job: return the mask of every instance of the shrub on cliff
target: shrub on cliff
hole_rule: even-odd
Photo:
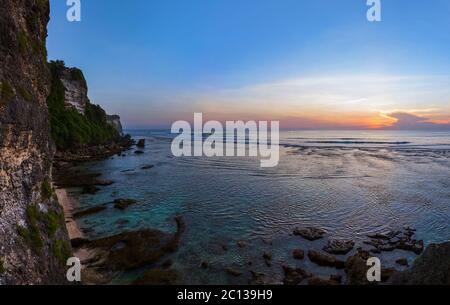
[[[106,113],[100,106],[87,103],[84,115],[80,113],[75,109],[65,107],[65,88],[60,78],[60,74],[65,68],[64,62],[60,61],[51,61],[49,65],[52,77],[52,82],[51,91],[47,101],[50,115],[51,133],[58,150],[65,150],[80,146],[103,144],[118,140],[120,136],[115,128],[107,122],[107,117]],[[85,80],[80,70],[73,69],[72,73],[75,78],[79,80]]]

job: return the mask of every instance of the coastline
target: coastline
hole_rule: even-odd
[[[58,200],[58,201],[62,208],[63,208],[66,226],[68,233],[70,241],[77,239],[83,239],[84,235],[81,230],[78,224],[73,216],[75,210],[77,206],[77,201],[72,197],[68,194],[67,190],[63,188],[60,188],[55,190]]]

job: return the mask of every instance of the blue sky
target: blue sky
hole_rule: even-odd
[[[109,112],[121,114],[126,128],[141,127],[169,126],[174,120],[192,117],[193,111],[202,111],[206,117],[221,119],[280,119],[284,127],[331,127],[373,127],[394,122],[397,117],[389,114],[404,112],[443,123],[450,119],[450,2],[446,0],[421,1],[417,0],[382,0],[382,23],[369,23],[366,19],[366,0],[159,0],[82,0],[82,22],[69,23],[66,19],[66,0],[52,0],[48,47],[50,59],[62,59],[70,66],[76,66],[83,70],[88,81],[91,100],[104,106]]]

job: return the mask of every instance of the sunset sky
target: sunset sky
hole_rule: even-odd
[[[203,112],[206,119],[231,120],[280,120],[282,128],[328,129],[388,128],[406,129],[450,129],[450,0],[421,1],[393,0],[382,0],[382,22],[369,23],[366,18],[366,0],[163,0],[158,1],[140,0],[82,0],[82,22],[70,24],[66,19],[65,1],[53,1],[48,41],[49,59],[64,59],[68,65],[81,68],[87,77],[92,102],[100,104],[111,113],[119,113],[126,128],[169,127],[174,120],[192,119],[194,111]]]

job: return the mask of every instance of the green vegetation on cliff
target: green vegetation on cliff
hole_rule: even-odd
[[[84,115],[80,113],[75,109],[65,105],[65,88],[60,78],[60,73],[66,68],[64,62],[60,61],[51,61],[49,65],[52,77],[52,82],[51,91],[47,101],[50,115],[51,133],[58,150],[66,150],[71,148],[92,145],[105,144],[109,142],[117,140],[120,136],[114,127],[107,122],[107,116],[105,111],[98,105],[94,105],[87,103]],[[81,71],[77,69],[72,69],[71,74],[72,78],[86,84],[84,77]]]
[[[38,204],[33,204],[27,207],[26,212],[27,227],[22,226],[18,226],[18,233],[30,246],[35,252],[39,252],[44,245],[43,235],[47,236],[50,238],[54,238],[58,230],[64,228],[65,224],[64,214],[51,210],[46,212],[40,211]],[[66,253],[65,249],[68,247],[61,247],[61,241],[59,244],[54,246],[58,249],[63,249]]]
[[[11,86],[7,81],[4,81],[0,83],[0,105],[6,105],[12,100],[14,96],[14,92]]]

